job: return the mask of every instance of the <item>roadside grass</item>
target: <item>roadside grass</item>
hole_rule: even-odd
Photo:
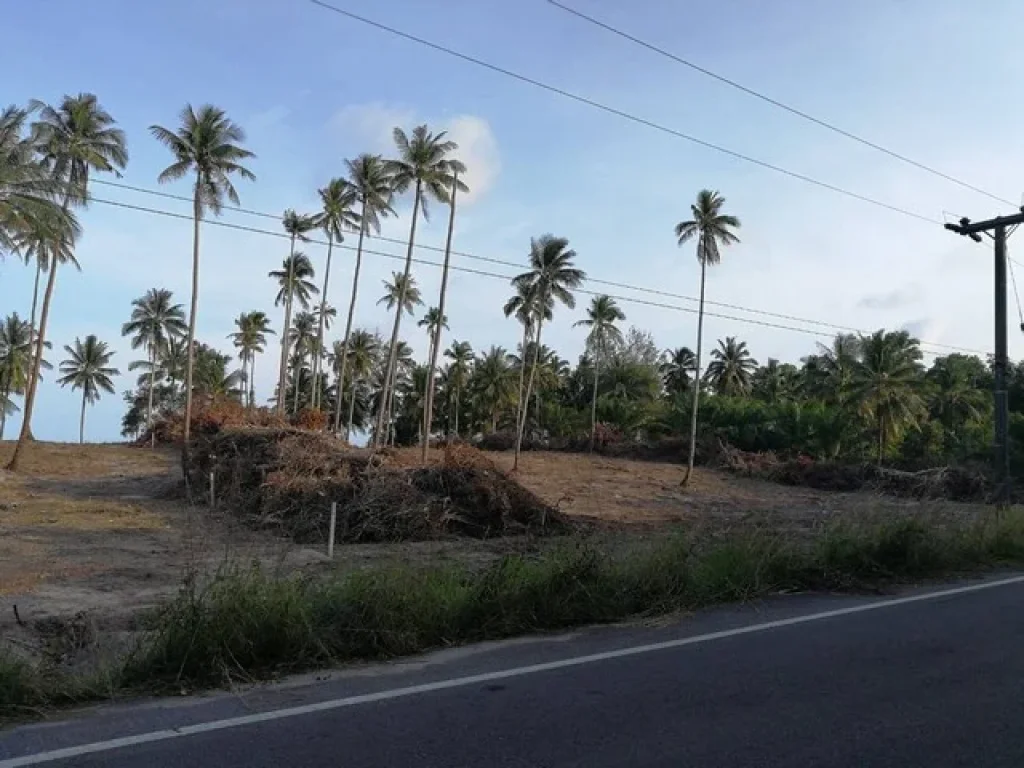
[[[0,655],[0,717],[24,716],[42,709],[136,691],[179,691],[260,679],[357,660],[381,659],[464,643],[691,610],[783,592],[816,590],[851,591],[974,571],[998,565],[1024,565],[1024,510],[1014,510],[979,521],[930,521],[925,516],[878,523],[833,523],[801,538],[765,530],[697,537],[682,533],[622,548],[601,537],[563,541],[535,555],[511,555],[479,571],[457,566],[392,565],[317,577],[279,577],[256,566],[228,565],[210,579],[189,578],[176,598],[147,618],[146,638],[115,667],[83,679]]]

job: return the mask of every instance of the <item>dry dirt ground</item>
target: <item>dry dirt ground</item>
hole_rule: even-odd
[[[128,629],[139,609],[155,605],[176,590],[187,570],[212,570],[225,563],[256,560],[284,569],[346,567],[392,558],[437,562],[447,559],[487,561],[500,553],[528,547],[528,542],[508,540],[349,545],[339,547],[334,564],[327,564],[323,551],[299,547],[269,535],[256,533],[204,506],[189,506],[182,498],[178,453],[121,445],[76,445],[33,443],[18,474],[0,471],[0,636],[19,633],[19,621],[30,627],[86,612],[97,625],[108,630]],[[805,529],[838,514],[892,513],[913,508],[916,504],[865,494],[840,494],[785,487],[701,469],[687,489],[679,487],[683,469],[678,465],[555,453],[526,453],[521,460],[518,479],[567,514],[613,530],[648,531],[679,523],[722,525],[760,523]],[[7,462],[13,445],[0,442],[0,467]],[[505,469],[513,466],[510,453],[491,455]]]

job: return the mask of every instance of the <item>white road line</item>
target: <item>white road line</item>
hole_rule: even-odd
[[[151,732],[8,759],[0,761],[0,768],[21,768],[134,746],[295,717],[432,692],[469,686],[544,672],[580,666],[607,660],[634,656],[709,642],[722,639],[867,612],[1024,583],[1024,575],[830,610],[693,636],[549,662],[365,694],[288,708]]]

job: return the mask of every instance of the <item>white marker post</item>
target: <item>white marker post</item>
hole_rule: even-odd
[[[215,474],[212,470],[209,475],[209,491],[210,505],[211,509],[216,509],[215,494]]]
[[[327,552],[329,558],[333,559],[335,539],[337,507],[337,502],[332,502],[331,505],[329,527],[328,547]]]

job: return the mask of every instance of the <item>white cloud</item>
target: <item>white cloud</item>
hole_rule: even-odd
[[[330,130],[348,146],[360,146],[363,150],[387,155],[393,151],[392,131],[396,125],[408,131],[414,125],[426,123],[434,130],[447,131],[449,138],[458,144],[457,157],[468,167],[464,180],[471,191],[461,198],[461,202],[468,205],[480,200],[493,185],[502,170],[497,140],[487,120],[475,115],[464,114],[446,118],[426,117],[407,107],[374,102],[365,104],[345,106],[336,112],[330,121]]]

